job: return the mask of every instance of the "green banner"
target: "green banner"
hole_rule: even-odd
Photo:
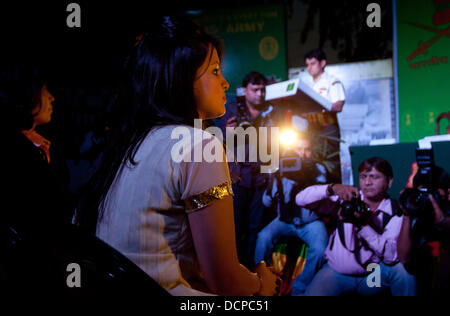
[[[399,120],[399,134],[401,142],[413,142],[425,136],[435,135],[435,120],[440,113],[450,111],[450,65],[449,61],[450,47],[450,1],[438,0],[423,0],[419,1],[403,0],[396,0],[397,39],[397,49]],[[440,128],[440,133],[445,135],[444,122]]]
[[[260,72],[269,78],[278,81],[287,80],[287,70],[285,36],[285,19],[284,6],[279,5],[234,9],[224,9],[197,13],[193,18],[204,26],[209,33],[221,39],[224,45],[224,51],[223,74],[230,84],[229,93],[236,93],[236,88],[241,86],[243,77],[250,71],[256,71]]]

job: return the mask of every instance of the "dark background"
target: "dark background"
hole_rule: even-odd
[[[113,103],[121,67],[129,49],[134,44],[135,36],[153,17],[163,14],[180,14],[190,10],[215,10],[259,6],[266,4],[283,4],[286,10],[286,33],[294,25],[300,25],[301,32],[295,35],[294,40],[301,45],[308,44],[313,38],[318,39],[319,46],[330,45],[335,51],[334,63],[392,58],[392,4],[390,0],[375,1],[382,6],[382,28],[368,28],[365,21],[368,14],[366,8],[370,0],[324,1],[302,0],[240,0],[216,1],[192,0],[179,2],[169,1],[82,1],[18,1],[0,2],[0,98],[8,99],[3,87],[14,82],[14,72],[25,64],[39,65],[47,71],[50,91],[55,97],[52,122],[39,128],[39,132],[52,141],[52,147],[60,163],[60,172],[74,193],[92,173],[102,149],[101,144],[95,145],[92,140],[92,132],[95,137],[94,142],[101,140],[107,128],[107,114]],[[67,5],[74,2],[81,6],[81,28],[69,28],[66,24],[67,17],[70,13],[66,11]],[[307,19],[296,21],[293,10],[299,10],[299,6],[307,12]],[[302,57],[295,56],[295,60],[301,61]],[[86,153],[86,146],[92,150]]]
[[[35,59],[41,62],[46,62],[54,68],[61,84],[67,80],[70,84],[83,82],[83,86],[109,85],[116,75],[116,70],[120,65],[137,30],[142,28],[152,17],[162,13],[167,14],[182,13],[188,10],[218,10],[226,8],[237,8],[276,3],[285,5],[287,20],[292,17],[296,4],[300,3],[302,10],[307,10],[307,18],[303,21],[291,21],[286,25],[301,24],[301,30],[295,40],[302,44],[307,43],[315,36],[319,36],[319,46],[323,47],[327,41],[331,42],[331,47],[337,51],[337,60],[328,63],[375,60],[392,57],[392,2],[388,0],[375,1],[382,7],[383,28],[370,28],[366,26],[367,4],[374,1],[362,0],[328,1],[300,0],[239,0],[217,1],[192,0],[186,1],[91,1],[67,1],[29,1],[1,2],[0,9],[1,54],[9,57],[2,58],[0,62],[22,61]],[[69,14],[65,9],[70,2],[81,4],[81,28],[70,28],[66,26],[66,19]]]

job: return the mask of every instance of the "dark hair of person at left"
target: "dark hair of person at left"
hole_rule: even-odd
[[[268,80],[264,75],[260,73],[255,71],[251,71],[245,76],[242,83],[242,87],[247,87],[250,83],[255,85],[258,84],[262,84],[266,85],[268,84]]]
[[[146,136],[156,126],[181,125],[193,126],[198,114],[193,91],[194,82],[197,78],[197,71],[206,60],[212,58],[213,48],[215,48],[221,61],[222,53],[220,41],[206,33],[202,27],[195,22],[183,16],[165,16],[151,19],[150,25],[146,26],[147,31],[141,33],[126,60],[122,75],[122,82],[118,95],[117,102],[113,110],[115,114],[111,123],[104,156],[101,166],[84,189],[76,214],[76,223],[85,230],[95,233],[97,222],[103,217],[104,209],[104,201],[110,187],[114,185],[114,178],[124,165],[133,167],[137,163],[134,159],[135,155]]]
[[[40,106],[41,98],[41,94],[40,93],[43,86],[47,84],[48,74],[43,71],[41,67],[29,65],[20,65],[7,70],[11,79],[6,88],[6,96],[5,105],[10,114],[8,117],[11,119],[12,125],[15,130],[26,130],[31,128],[33,124],[33,117],[32,112],[35,108]]]
[[[319,61],[326,60],[326,54],[319,48],[315,49],[314,49],[305,54],[304,58],[305,60],[308,59],[316,58]]]
[[[366,171],[370,171],[373,168],[380,172],[384,175],[389,179],[393,179],[393,171],[391,166],[388,161],[382,158],[378,157],[373,157],[363,161],[359,166],[358,169],[359,173]]]

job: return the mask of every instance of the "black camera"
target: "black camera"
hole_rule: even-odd
[[[312,158],[301,158],[294,152],[289,151],[280,156],[280,176],[285,177],[298,183],[300,188],[303,189],[309,186],[321,183],[325,183],[327,174],[326,173],[326,169],[321,170],[317,165],[316,161]]]
[[[349,222],[354,223],[369,215],[370,214],[370,210],[365,202],[360,199],[356,197],[354,197],[349,201],[345,201],[340,204],[341,212],[340,211],[341,217],[342,217],[344,222]],[[355,217],[355,213],[359,214],[360,218],[361,219],[359,219]]]
[[[437,203],[440,204],[440,196],[436,190],[425,188],[417,189],[419,188],[407,188],[401,193],[399,200],[400,203],[403,207],[407,215],[413,217],[431,217],[433,214],[433,206],[429,198],[429,193],[433,196]]]
[[[290,156],[281,157],[280,160],[280,174],[282,177],[292,175],[293,173],[297,173],[301,171],[302,169],[302,163],[301,158],[296,155],[292,155]]]
[[[296,225],[296,219],[300,219],[302,210],[295,203],[295,197],[298,192],[309,186],[320,183],[322,178],[325,183],[326,176],[322,173],[326,170],[320,170],[314,160],[310,158],[300,158],[297,154],[292,151],[286,151],[280,159],[280,166],[278,175],[280,184],[278,187],[280,195],[280,220],[289,223]],[[284,190],[282,186],[282,178],[285,178],[294,182],[293,186],[290,192],[289,203],[285,204]],[[269,188],[272,187],[270,178],[269,180]]]
[[[418,171],[413,180],[414,184],[413,184],[415,188],[422,187],[422,188],[431,189],[437,187],[437,180],[434,173],[435,168],[433,150],[431,149],[416,149],[416,161],[418,165]]]
[[[414,188],[408,188],[403,191],[400,196],[399,201],[408,216],[425,218],[423,217],[432,217],[433,213],[433,207],[429,197],[430,193],[439,205],[441,201],[440,196],[437,190],[437,185],[438,181],[436,171],[432,149],[416,149],[416,160],[419,168],[414,178],[413,183]]]

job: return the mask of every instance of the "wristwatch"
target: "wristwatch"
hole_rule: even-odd
[[[329,196],[331,196],[335,195],[335,193],[333,189],[333,187],[335,184],[336,183],[332,183],[327,186],[327,190],[326,191]]]

